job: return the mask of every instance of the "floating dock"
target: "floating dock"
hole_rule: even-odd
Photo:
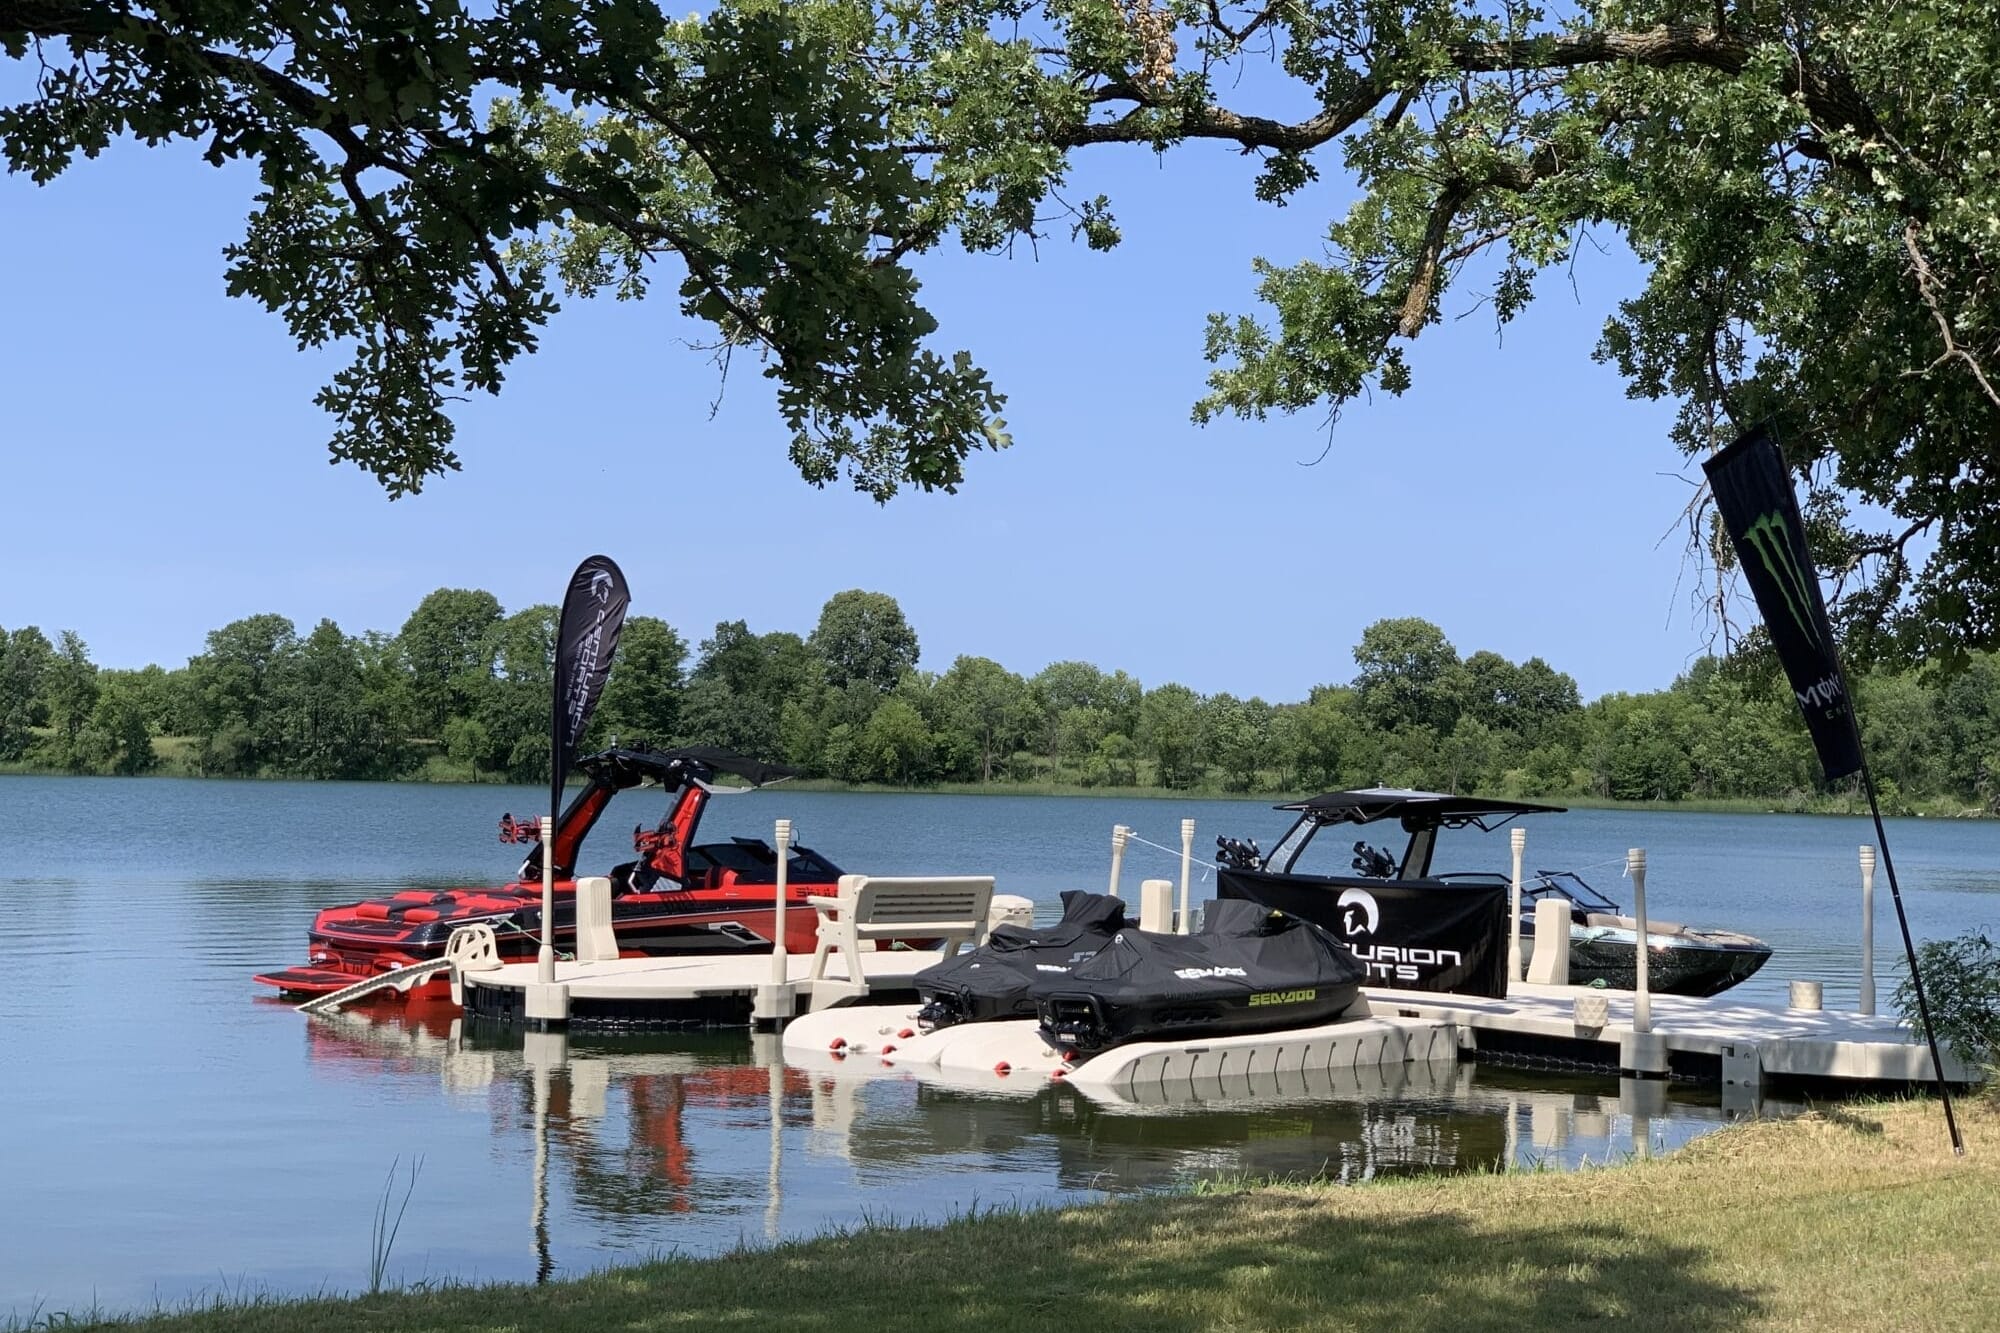
[[[1340,1022],[1257,1034],[1130,1043],[1083,1060],[1047,1042],[1034,1021],[966,1024],[927,1034],[918,1031],[914,976],[943,956],[931,951],[892,949],[860,953],[862,975],[854,985],[837,955],[815,983],[809,957],[788,958],[784,986],[774,986],[770,956],[641,958],[557,963],[554,985],[540,984],[532,962],[461,973],[456,984],[469,1015],[538,1030],[566,1028],[660,1029],[750,1026],[754,1016],[784,1025],[787,1054],[850,1061],[857,1056],[907,1069],[997,1078],[1009,1084],[1059,1077],[1112,1097],[1147,1099],[1147,1088],[1218,1080],[1255,1085],[1300,1074],[1482,1059],[1755,1089],[1767,1083],[1917,1084],[1931,1081],[1930,1052],[1894,1018],[1831,1011],[1786,1009],[1722,997],[1652,996],[1650,1032],[1635,1026],[1631,992],[1517,982],[1503,999],[1371,987]],[[1953,1082],[1972,1082],[1972,1072],[1947,1054],[1945,1074]]]
[[[677,956],[556,962],[553,985],[538,983],[536,963],[516,963],[461,974],[455,985],[467,1014],[540,1031],[566,1027],[654,1030],[750,1026],[760,993],[772,987],[772,957],[765,954],[723,957]],[[862,987],[870,1000],[914,997],[913,976],[944,957],[937,951],[883,949],[861,952]],[[829,958],[821,983],[811,980],[812,957],[790,956],[785,962],[790,1010],[780,1018],[810,1010],[817,990],[849,996],[856,990],[839,955]]]

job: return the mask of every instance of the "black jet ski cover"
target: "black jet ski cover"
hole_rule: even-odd
[[[1040,930],[1005,925],[994,929],[981,947],[925,968],[913,980],[925,1005],[919,1015],[919,1026],[927,1031],[963,1022],[1033,1017],[1036,1009],[1029,987],[1037,978],[1065,978],[1074,966],[1089,959],[1126,926],[1124,901],[1109,895],[1074,890],[1062,892],[1062,919]]]
[[[1352,1005],[1365,971],[1359,960],[1324,929],[1243,900],[1218,900],[1209,906],[1202,932],[1184,936],[1125,930],[1065,979],[1040,983],[1035,987],[1043,1032],[1059,1044],[1086,1053],[1137,1040],[1165,1040],[1307,1026],[1332,1021]]]

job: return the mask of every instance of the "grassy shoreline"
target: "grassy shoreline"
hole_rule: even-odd
[[[1594,1326],[1618,1329],[1991,1328],[2000,1307],[2000,1241],[1989,1224],[2000,1175],[2000,1113],[1988,1097],[1963,1106],[1968,1156],[1952,1158],[1935,1101],[1852,1104],[1790,1121],[1750,1122],[1701,1139],[1668,1157],[1573,1173],[1529,1172],[1393,1180],[1357,1186],[1279,1185],[1140,1199],[1046,1211],[989,1212],[930,1227],[878,1227],[712,1258],[653,1262],[535,1286],[466,1286],[342,1298],[251,1301],[93,1325],[58,1313],[50,1325],[218,1333],[331,1333],[392,1328],[417,1333],[708,1328],[1010,1333],[1062,1323],[1094,1330],[1504,1329]]]

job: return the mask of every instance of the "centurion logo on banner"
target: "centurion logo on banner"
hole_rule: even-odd
[[[1381,919],[1381,909],[1374,895],[1365,889],[1350,886],[1340,894],[1336,904],[1341,911],[1341,926],[1347,947],[1364,965],[1369,977],[1385,981],[1413,982],[1422,979],[1424,969],[1463,968],[1465,956],[1458,950],[1379,944],[1357,936],[1373,937]]]

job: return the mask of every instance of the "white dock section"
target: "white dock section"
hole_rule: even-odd
[[[1653,1073],[1666,1072],[1632,1062],[1651,1054],[1663,1062],[1677,1054],[1718,1059],[1722,1084],[1756,1085],[1766,1076],[1922,1083],[1933,1080],[1929,1049],[1895,1018],[1839,1011],[1799,1010],[1752,1004],[1725,995],[1705,998],[1664,995],[1651,996],[1651,1034],[1633,1031],[1634,993],[1575,986],[1516,983],[1504,999],[1369,987],[1365,991],[1372,1013],[1445,1020],[1465,1031],[1470,1049],[1506,1049],[1510,1039],[1523,1037],[1596,1043],[1619,1053],[1618,1068]],[[1579,1000],[1604,1006],[1603,1025],[1579,1023]],[[1946,1052],[1945,1076],[1953,1082],[1970,1081],[1973,1072]]]
[[[480,992],[517,992],[500,1003],[521,1013],[533,1025],[558,1025],[570,1021],[577,1007],[616,1005],[631,1015],[654,1009],[663,1021],[674,1021],[676,1014],[705,1002],[742,1000],[745,1022],[759,986],[770,985],[773,962],[771,954],[721,957],[679,956],[556,962],[554,983],[538,983],[535,963],[515,963],[461,975],[466,1007],[477,1014],[486,1008]],[[826,962],[824,981],[847,993],[850,980],[859,980],[872,990],[908,990],[916,973],[942,959],[938,951],[883,949],[859,953],[862,977],[850,978],[845,961],[836,955]],[[814,987],[811,956],[788,956],[785,973],[802,1006],[808,1004]]]

